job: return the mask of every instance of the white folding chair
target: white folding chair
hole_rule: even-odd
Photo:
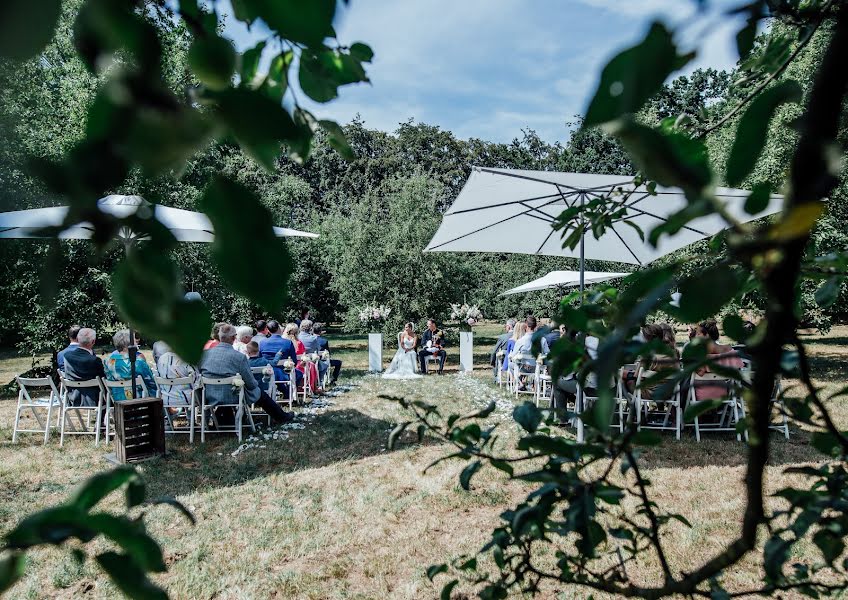
[[[256,431],[251,412],[245,408],[244,386],[239,386],[235,402],[206,405],[207,390],[209,386],[233,386],[236,378],[232,376],[224,378],[213,378],[201,377],[200,411],[201,443],[205,443],[205,436],[207,432],[207,409],[216,427],[213,433],[237,433],[238,442],[242,442],[245,413],[252,431]],[[215,410],[219,408],[230,408],[235,410],[234,424],[232,428],[221,427],[215,415]],[[191,423],[192,431],[190,435],[193,440],[194,419]]]
[[[638,429],[675,430],[676,439],[680,440],[682,427],[682,414],[680,400],[680,388],[679,383],[675,384],[670,396],[663,398],[645,398],[641,383],[656,375],[657,372],[642,368],[637,375],[634,402],[636,413],[636,423]],[[654,388],[655,393],[664,385],[664,381]],[[659,417],[663,421],[656,421]],[[674,422],[670,423],[672,416]]]
[[[425,357],[425,362],[426,374],[433,374],[438,372],[440,360],[438,356],[434,354],[428,353]],[[431,369],[431,362],[435,366]]]
[[[59,427],[62,412],[60,394],[54,382],[50,377],[38,378],[26,378],[18,376],[15,379],[19,387],[18,401],[13,429],[12,443],[16,443],[18,433],[44,433],[44,444],[48,443],[50,432],[52,415],[54,408],[57,412],[57,418],[55,427]],[[30,414],[39,425],[39,429],[21,428],[21,419],[26,413]],[[41,411],[46,413],[42,419]],[[39,392],[33,392],[36,388]]]
[[[321,382],[321,387],[326,389],[330,386],[331,378],[331,374],[332,366],[330,360],[331,359],[329,350],[324,350],[319,353],[319,360],[325,363],[327,368],[325,369],[322,381]]]
[[[309,365],[312,361],[309,355],[306,354],[298,356],[298,362],[303,365],[303,382],[301,390],[297,393],[300,394],[301,400],[303,404],[307,404],[307,398],[311,398],[312,394],[312,374]]]
[[[536,357],[530,354],[519,353],[511,357],[509,366],[512,373],[513,387],[513,392],[516,398],[521,394],[536,395],[535,386],[538,367],[536,363]],[[533,371],[522,370],[522,366],[527,366],[533,364]],[[523,385],[524,389],[521,389]]]
[[[296,375],[296,369],[294,363],[287,367],[284,360],[279,360],[277,366],[286,373],[289,378],[288,381],[284,380],[274,380],[269,393],[274,401],[282,407],[283,402],[288,402],[289,410],[293,410],[293,403],[297,396]],[[288,399],[280,392],[280,389],[288,386]]]
[[[507,378],[503,369],[505,353],[503,349],[502,349],[497,352],[496,357],[496,382],[499,387],[503,387],[507,382]]]
[[[105,426],[105,435],[107,443],[109,439],[110,435],[114,434],[114,404],[123,400],[116,400],[114,396],[114,391],[120,389],[124,389],[124,399],[129,399],[137,397],[132,388],[131,380],[127,379],[121,380],[110,380],[103,377],[102,381],[105,392],[104,414]],[[149,393],[143,381],[137,377],[136,385],[142,387],[142,397],[148,397]]]
[[[770,411],[777,410],[779,420],[776,424],[772,419],[768,428],[782,433],[787,441],[790,436],[789,432],[788,419],[782,392],[782,378],[779,373],[775,379],[769,403]],[[755,373],[751,368],[751,362],[743,359],[742,377],[746,384],[750,385],[753,379]],[[744,399],[741,398],[743,390],[739,389],[740,403],[744,408]]]
[[[724,388],[725,392],[721,406],[714,411],[708,411],[718,418],[712,422],[701,422],[702,418],[706,413],[696,416],[692,425],[695,429],[696,440],[700,441],[702,431],[709,432],[735,432],[737,441],[741,441],[742,437],[736,427],[740,420],[745,417],[745,407],[740,398],[737,382],[708,372],[701,376],[694,373],[690,378],[690,382],[687,401],[687,406],[698,404],[696,389],[706,387],[719,387]],[[748,434],[745,430],[745,439],[748,440]]]
[[[63,377],[61,380],[60,395],[62,403],[61,408],[62,415],[60,429],[60,447],[63,446],[65,435],[95,435],[95,446],[99,446],[100,438],[100,426],[106,394],[100,378],[81,381],[72,381]],[[93,406],[75,406],[69,404],[68,393],[71,389],[83,390],[97,388],[97,403]],[[79,429],[73,422],[70,414],[75,412]],[[92,431],[91,420],[92,413],[95,413],[95,423]],[[86,416],[85,423],[82,417],[84,412]]]
[[[188,434],[193,442],[191,423],[193,422],[195,405],[194,398],[194,377],[190,376],[177,378],[169,378],[154,376],[154,380],[157,386],[157,397],[162,399],[165,418],[169,427],[165,429],[165,434]],[[174,418],[184,411],[188,422],[184,428],[180,428],[175,425]],[[183,393],[187,391],[188,397],[185,403],[173,403],[174,387],[179,386],[177,392],[182,399]],[[179,412],[172,414],[169,409],[178,408]]]

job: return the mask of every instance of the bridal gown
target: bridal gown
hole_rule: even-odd
[[[414,349],[415,343],[415,339],[404,338],[403,343],[403,347],[398,349],[393,358],[389,366],[383,375],[383,378],[392,379],[415,379],[423,376],[416,372],[417,355]]]

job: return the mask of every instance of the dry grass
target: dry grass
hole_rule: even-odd
[[[463,492],[457,485],[461,463],[445,463],[422,475],[423,466],[445,453],[446,447],[433,443],[415,444],[409,439],[392,453],[384,447],[389,429],[406,415],[394,404],[378,397],[382,394],[400,394],[437,403],[449,411],[463,412],[496,398],[500,408],[490,419],[501,421],[509,439],[518,437],[517,427],[508,421],[510,400],[488,382],[488,371],[481,369],[470,378],[432,376],[412,382],[387,381],[361,376],[368,360],[361,336],[333,338],[334,353],[345,361],[346,382],[357,387],[336,399],[326,412],[314,416],[305,430],[293,431],[287,441],[272,442],[231,457],[237,443],[230,436],[216,437],[204,446],[189,446],[185,440],[169,438],[169,456],[142,466],[151,495],[176,495],[196,513],[199,523],[193,528],[166,507],[150,513],[150,528],[165,550],[170,572],[157,578],[175,598],[431,598],[439,594],[422,573],[426,565],[476,550],[485,541],[504,507],[521,499],[528,489],[505,481],[498,472],[486,468],[475,477],[473,492]],[[698,445],[689,434],[680,443],[667,436],[662,445],[646,452],[643,462],[657,501],[665,508],[685,514],[694,527],[675,527],[666,538],[672,563],[681,571],[699,564],[736,535],[741,517],[744,446],[728,435],[711,436]],[[28,512],[62,501],[81,480],[106,467],[103,448],[94,449],[88,439],[73,439],[59,450],[56,438],[44,448],[33,435],[13,446],[10,442],[14,402],[0,399],[0,531],[6,530]],[[114,598],[117,590],[92,566],[77,567],[65,550],[51,549],[34,552],[26,576],[9,597],[18,598]],[[810,346],[818,382],[831,391],[843,386],[848,327],[840,327]],[[787,465],[819,461],[819,456],[809,447],[807,434],[794,428],[789,441],[774,437],[774,460],[768,471],[768,489],[775,490],[790,482],[782,470]],[[730,589],[742,589],[760,578],[761,560],[753,555],[728,572],[725,581]],[[494,327],[479,329],[477,363],[485,365]],[[0,360],[1,382],[16,370],[29,367],[30,358]],[[589,594],[579,588],[545,592],[542,597],[583,598]],[[831,405],[838,425],[848,429],[848,408],[838,401]],[[632,573],[649,578],[655,567],[648,560]],[[795,558],[815,557],[811,547],[799,547]],[[450,353],[449,370],[456,368],[457,351]]]

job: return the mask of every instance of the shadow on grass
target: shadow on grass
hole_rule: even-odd
[[[328,410],[308,423],[306,429],[289,431],[289,440],[270,440],[254,442],[258,447],[246,450],[235,457],[230,456],[237,445],[232,434],[207,435],[207,443],[190,445],[185,435],[168,437],[168,456],[144,464],[145,479],[152,495],[183,495],[212,488],[233,486],[261,477],[327,466],[332,464],[385,454],[388,435],[395,424],[385,420],[372,418],[355,409]],[[422,445],[437,443],[425,438]]]

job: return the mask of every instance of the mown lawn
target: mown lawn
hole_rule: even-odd
[[[472,377],[457,377],[458,350],[451,351],[448,374],[410,382],[386,381],[363,375],[368,363],[364,338],[353,335],[331,338],[335,356],[345,360],[342,384],[352,389],[330,399],[327,408],[304,412],[306,429],[290,431],[287,440],[263,440],[234,457],[235,438],[215,436],[206,445],[189,446],[184,437],[170,437],[167,457],[142,465],[151,496],[174,495],[190,507],[199,520],[194,528],[167,507],[150,511],[150,528],[165,550],[169,571],[156,579],[176,598],[434,598],[440,589],[427,581],[423,568],[482,546],[504,507],[527,494],[527,487],[507,482],[499,472],[486,468],[475,477],[471,493],[458,488],[459,463],[443,463],[423,475],[422,469],[448,449],[430,439],[419,445],[410,433],[394,452],[386,450],[386,438],[396,422],[409,418],[397,405],[379,396],[386,394],[425,399],[453,412],[464,412],[496,399],[499,408],[489,419],[501,423],[506,444],[520,435],[509,417],[513,401],[491,384],[486,365],[496,325],[477,329],[477,370]],[[741,483],[746,448],[729,435],[711,435],[698,445],[689,431],[680,443],[666,435],[663,444],[644,453],[644,467],[659,505],[687,516],[694,527],[677,526],[666,535],[671,561],[678,570],[691,569],[737,535],[744,498]],[[11,445],[14,400],[0,400],[0,533],[31,511],[60,502],[85,478],[106,467],[104,447],[95,449],[89,439],[73,438],[60,450],[57,436],[45,448],[34,435]],[[92,565],[77,566],[66,549],[48,549],[33,553],[26,577],[9,595],[13,598],[115,598],[119,593]],[[807,334],[817,382],[831,392],[845,385],[848,327],[837,327],[826,336]],[[804,432],[794,428],[789,442],[775,435],[773,463],[766,478],[771,491],[786,485],[789,480],[782,472],[786,466],[819,461]],[[761,559],[753,555],[728,572],[724,582],[730,590],[751,586],[760,575]],[[8,381],[17,370],[29,368],[30,357],[0,356],[0,382]],[[581,589],[546,590],[544,598],[585,598],[588,594]],[[848,429],[848,407],[836,400],[831,407],[838,426]],[[793,559],[814,561],[816,554],[810,546],[796,548]],[[656,565],[646,560],[635,572],[647,580]],[[117,509],[121,498],[108,502]]]

